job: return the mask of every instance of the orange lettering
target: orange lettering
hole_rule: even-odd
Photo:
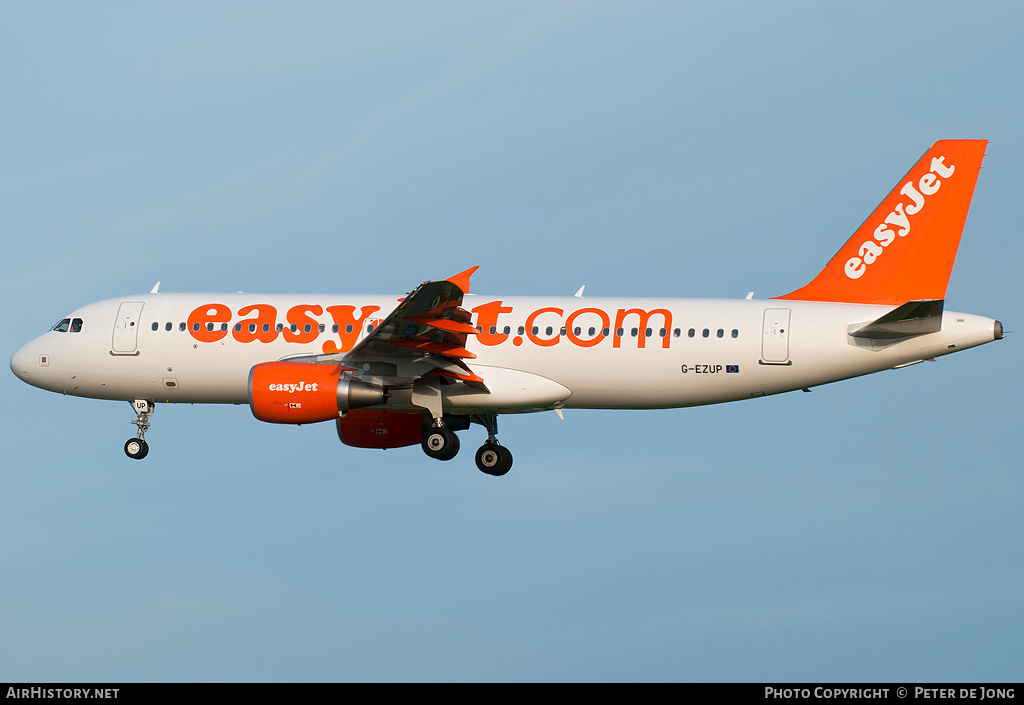
[[[319,336],[319,325],[316,319],[307,314],[321,315],[324,309],[319,305],[309,304],[300,304],[288,310],[287,315],[287,320],[290,325],[283,330],[283,337],[287,342],[298,343],[308,343],[313,341]]]
[[[493,346],[501,344],[508,338],[507,334],[497,332],[498,316],[503,313],[512,313],[513,307],[503,307],[500,300],[478,306],[470,311],[477,314],[477,325],[480,331],[475,338],[484,346]],[[495,334],[490,332],[491,327],[495,327]]]
[[[622,341],[618,331],[622,328],[624,319],[630,315],[635,314],[639,317],[638,345],[641,349],[645,347],[646,336],[646,329],[650,317],[655,314],[661,314],[664,318],[664,326],[667,331],[671,329],[672,323],[671,313],[665,309],[656,309],[650,312],[639,309],[619,309],[616,316],[615,329],[613,339],[613,348],[619,348]],[[667,333],[662,339],[662,347],[668,349],[670,344],[670,337]]]
[[[584,347],[591,347],[601,342],[604,338],[604,329],[610,327],[610,322],[608,314],[603,310],[595,308],[583,308],[574,312],[567,318],[565,323],[566,331],[566,337],[577,346]],[[577,317],[587,313],[593,313],[598,315],[601,319],[602,325],[598,334],[593,338],[589,340],[582,340],[574,331],[574,324]]]
[[[539,309],[531,313],[527,319],[525,325],[525,331],[528,338],[537,345],[544,347],[549,347],[558,343],[560,339],[560,335],[556,335],[554,338],[546,339],[539,338],[536,334],[533,333],[534,322],[537,317],[544,313],[557,313],[560,317],[563,313],[563,310],[559,308],[550,307]]]
[[[240,316],[245,316],[253,312],[257,314],[255,318],[245,319],[236,324],[233,336],[236,341],[243,343],[250,343],[257,340],[262,343],[271,343],[279,336],[276,327],[277,309],[269,304],[254,304],[239,309],[237,313]]]
[[[325,342],[322,349],[324,354],[333,354],[341,352],[347,352],[353,348],[359,337],[360,329],[367,318],[372,314],[378,311],[380,307],[371,305],[363,306],[358,319],[354,318],[355,306],[345,305],[341,306],[329,306],[326,310],[332,317],[334,324],[338,326],[338,336],[341,344],[340,348],[333,340]]]
[[[223,330],[221,325],[231,322],[231,311],[228,306],[221,304],[207,304],[194,309],[188,317],[188,329],[193,338],[201,342],[217,342],[228,334],[225,326]]]

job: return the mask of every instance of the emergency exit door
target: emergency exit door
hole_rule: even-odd
[[[791,309],[786,308],[771,308],[764,311],[762,346],[762,363],[767,364],[789,364],[789,334]]]
[[[144,304],[143,302],[122,302],[119,308],[113,331],[112,346],[112,352],[119,354],[134,354],[137,349],[137,338],[141,315]]]

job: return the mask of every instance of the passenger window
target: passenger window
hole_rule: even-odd
[[[594,337],[596,333],[596,329],[594,327],[590,327],[588,330],[588,336],[592,338],[593,337]]]
[[[353,332],[353,325],[351,324],[347,324],[346,327],[346,333],[350,333],[349,334]]]
[[[702,335],[704,338],[708,338],[710,334],[710,330],[706,328],[702,330]]]
[[[491,335],[495,335],[497,331],[497,330],[496,326],[490,326],[489,330],[489,334]]]
[[[179,331],[184,332],[186,331],[186,323],[184,322],[180,322],[179,325]],[[198,327],[195,329],[198,330]]]
[[[525,334],[525,327],[523,326],[519,326],[518,329],[518,335],[520,335],[520,336]]]
[[[632,328],[631,331],[631,335],[632,337],[636,337],[638,334],[638,329],[636,328]]]
[[[610,335],[610,329],[606,327],[602,329],[602,335],[606,337]]]
[[[159,323],[154,321],[152,324],[151,328],[153,331],[157,331],[159,327]]]
[[[509,335],[511,330],[512,329],[508,326],[505,326],[503,330],[503,332],[505,335]]]
[[[724,330],[722,329],[718,329],[717,332],[717,337],[719,338],[723,338],[724,336]]]
[[[738,329],[733,329],[731,334],[732,336],[732,338],[738,338],[739,333]]]
[[[241,332],[242,328],[242,326],[241,322],[239,322],[235,324],[234,329],[235,332]],[[250,324],[251,327],[254,324]],[[250,331],[251,333],[251,328]]]
[[[690,328],[688,331],[688,337],[692,338],[695,337],[696,332],[694,328]]]
[[[169,332],[171,331],[173,326],[171,322],[166,322],[165,327],[165,331]]]
[[[666,329],[662,328],[661,330],[660,328],[660,337],[665,338],[668,332]]]

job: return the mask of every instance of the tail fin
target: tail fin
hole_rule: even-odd
[[[942,140],[934,144],[880,204],[812,282],[777,299],[880,304],[901,304],[912,300],[945,299],[945,293],[988,140]]]

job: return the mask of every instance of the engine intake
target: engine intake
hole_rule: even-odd
[[[264,422],[294,424],[312,423],[337,419],[346,411],[384,404],[388,396],[384,388],[351,377],[343,367],[308,363],[282,362],[269,362],[256,365],[249,371],[248,394],[251,411],[256,418]]]

